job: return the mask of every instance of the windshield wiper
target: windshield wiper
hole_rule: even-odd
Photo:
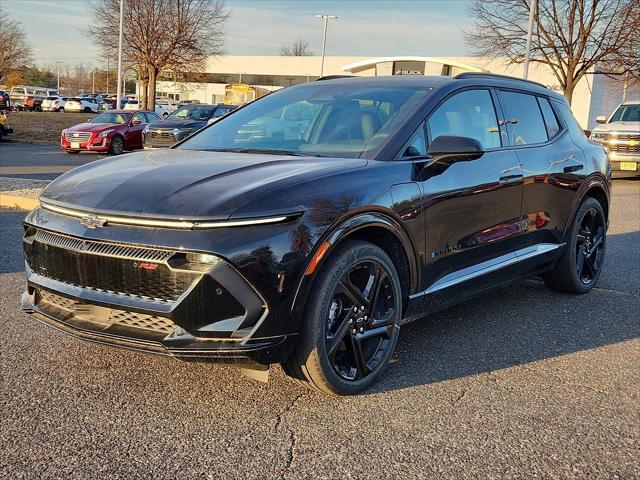
[[[274,149],[260,149],[238,148],[222,148],[220,149],[206,149],[206,151],[221,152],[243,153],[254,154],[284,155],[295,156],[317,156],[311,154],[303,153],[295,151]]]

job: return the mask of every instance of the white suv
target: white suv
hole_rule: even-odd
[[[142,105],[141,101],[135,100],[129,100],[124,107],[125,110],[140,110]],[[164,107],[156,103],[155,106],[155,113],[162,118],[167,118],[169,115],[169,111]]]
[[[98,101],[94,98],[84,97],[75,97],[71,98],[68,98],[65,104],[64,110],[67,112],[75,112],[94,113],[98,113],[99,105]]]
[[[67,97],[55,96],[49,96],[45,97],[42,103],[42,111],[59,112],[64,112],[65,102],[66,104]]]

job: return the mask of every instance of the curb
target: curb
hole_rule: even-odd
[[[28,198],[8,195],[0,194],[0,207],[12,209],[16,209],[29,211],[35,209],[39,204],[38,199]]]

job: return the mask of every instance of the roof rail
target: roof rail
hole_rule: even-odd
[[[463,72],[458,74],[453,78],[458,79],[481,77],[496,78],[500,79],[513,80],[532,84],[548,89],[548,87],[541,83],[534,81],[511,76],[491,73],[477,72]]]
[[[330,75],[326,76],[323,76],[316,79],[315,81],[319,81],[336,79],[345,78],[354,78],[357,76],[351,75]]]

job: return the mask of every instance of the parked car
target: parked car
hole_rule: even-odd
[[[185,358],[236,362],[265,379],[269,364],[281,362],[286,372],[311,389],[334,394],[357,394],[373,384],[392,355],[402,325],[435,311],[532,275],[541,275],[549,288],[578,295],[591,291],[601,274],[605,255],[611,181],[606,149],[589,141],[572,115],[566,98],[534,82],[488,74],[463,73],[453,77],[415,76],[342,78],[288,87],[256,100],[167,150],[141,152],[84,165],[55,179],[40,195],[40,206],[25,218],[24,252],[26,257],[27,288],[22,298],[23,309],[42,321],[74,336],[113,345]],[[273,117],[295,105],[314,110],[303,136],[238,138],[238,133],[258,118]],[[523,305],[505,303],[502,307],[519,315]]]
[[[102,101],[99,106],[99,110],[102,111],[108,111],[116,108],[116,103],[117,99],[114,95],[114,97],[103,97]]]
[[[65,104],[65,112],[77,112],[94,113],[98,113],[99,105],[98,101],[94,98],[82,97],[72,97],[68,98]]]
[[[161,122],[157,123],[150,123],[148,127],[143,131],[144,148],[167,148],[207,125],[211,120],[220,118],[236,108],[236,106],[220,104],[211,105],[199,104],[189,104],[179,108]]]
[[[174,112],[179,107],[178,102],[175,101],[170,99],[165,98],[161,98],[157,100],[157,104],[161,106],[166,109],[169,114]]]
[[[599,116],[595,119],[599,125],[592,130],[590,137],[593,141],[606,146],[609,151],[609,157],[612,164],[613,176],[618,177],[632,177],[640,175],[640,101],[629,101],[619,105],[608,119],[604,116]]]
[[[0,108],[0,141],[9,134],[13,133],[13,129],[8,123],[8,119],[7,110],[5,110]]]
[[[59,112],[64,112],[65,102],[66,104],[67,97],[62,97],[57,95],[55,96],[49,96],[44,98],[42,102],[42,111]]]
[[[124,107],[125,110],[140,110],[142,106],[142,102],[135,100],[129,100]],[[157,103],[155,105],[155,112],[159,117],[165,118],[169,116],[169,113],[167,109]]]
[[[27,86],[21,85],[12,87],[10,93],[11,104],[13,109],[33,111],[40,111],[43,99],[48,96],[58,95],[58,90],[41,87]]]
[[[120,110],[113,110],[101,113],[88,122],[79,124],[61,131],[61,148],[67,153],[78,153],[82,151],[107,152],[116,155],[120,154],[127,150],[133,150],[142,148],[142,140],[141,133],[143,128],[150,122],[160,120],[154,112],[144,111],[135,112]]]
[[[9,110],[11,107],[11,103],[9,93],[3,90],[0,90],[0,110]]]

